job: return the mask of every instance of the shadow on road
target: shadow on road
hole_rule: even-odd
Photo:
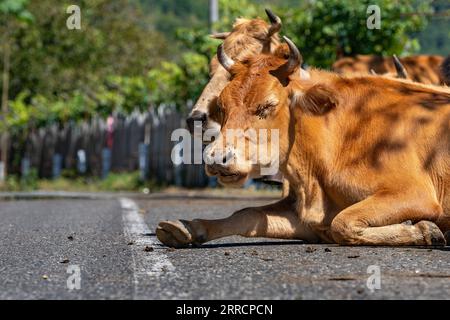
[[[260,246],[285,245],[304,245],[308,243],[300,240],[287,240],[285,241],[271,241],[253,242],[249,242],[241,243],[243,242],[227,243],[213,243],[203,244],[200,246],[195,246],[184,248],[185,249],[195,249],[218,248],[237,247]],[[156,236],[156,233],[147,233],[143,236]]]
[[[304,241],[300,240],[294,240],[278,241],[247,242],[220,243],[211,243],[203,244],[200,246],[190,246],[186,248],[179,248],[182,249],[194,249],[227,248],[234,247],[269,246],[279,245],[283,246],[290,245],[321,245],[329,247],[356,247],[354,246],[342,246],[335,244],[310,244]],[[409,249],[431,250],[446,251],[450,251],[450,246],[441,247],[439,246],[406,246],[402,248]],[[355,246],[361,248],[363,247],[368,248],[400,248],[402,247],[380,246]],[[156,236],[156,233],[148,233],[144,236]],[[161,244],[162,247],[166,247],[165,246]]]
[[[303,245],[307,244],[303,241],[297,241],[293,240],[295,241],[268,241],[260,242],[230,243],[205,244],[200,245],[202,246],[196,247],[192,247],[192,249],[218,248],[240,247],[260,246],[287,245]]]

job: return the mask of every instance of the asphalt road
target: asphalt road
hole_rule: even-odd
[[[182,218],[186,219],[223,217],[243,207],[268,203],[268,199],[217,199],[160,196],[152,198],[112,195],[87,199],[79,195],[70,199],[24,200],[0,200],[0,299],[388,299],[450,299],[450,249],[345,247],[305,244],[299,241],[281,241],[266,239],[225,238],[197,248],[175,250],[164,247],[155,239],[154,230],[160,220]],[[367,286],[368,279],[372,289]]]

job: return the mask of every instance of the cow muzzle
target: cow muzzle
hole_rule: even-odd
[[[214,176],[218,178],[219,183],[226,186],[233,186],[238,187],[243,185],[247,179],[249,175],[249,173],[238,170],[233,166],[224,165],[220,164],[213,164],[209,165],[206,165],[206,173],[210,176]]]

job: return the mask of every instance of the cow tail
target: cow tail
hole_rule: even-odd
[[[449,86],[450,86],[450,54],[443,62],[441,66],[441,72],[445,83]]]

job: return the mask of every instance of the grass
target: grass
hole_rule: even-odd
[[[27,179],[21,179],[14,176],[8,177],[7,181],[0,186],[0,191],[32,191],[36,190],[45,191],[94,192],[130,192],[141,191],[146,188],[151,192],[158,191],[161,187],[151,181],[142,182],[139,178],[139,172],[135,172],[131,173],[110,173],[107,178],[102,179],[91,177],[79,177],[73,178],[63,177],[56,179],[38,179],[31,174]]]
[[[6,182],[0,185],[0,192],[38,191],[56,191],[79,192],[143,192],[147,193],[162,192],[170,194],[176,194],[183,193],[200,195],[205,194],[216,196],[273,196],[278,197],[281,193],[280,189],[272,186],[265,186],[261,189],[255,189],[255,187],[233,189],[220,187],[214,188],[205,188],[189,189],[171,186],[167,187],[150,180],[143,182],[139,179],[139,172],[125,173],[110,173],[107,178],[103,179],[92,177],[78,177],[72,173],[68,172],[64,172],[62,177],[57,179],[38,179],[37,173],[33,171],[26,179],[22,179],[16,176],[9,176]]]

